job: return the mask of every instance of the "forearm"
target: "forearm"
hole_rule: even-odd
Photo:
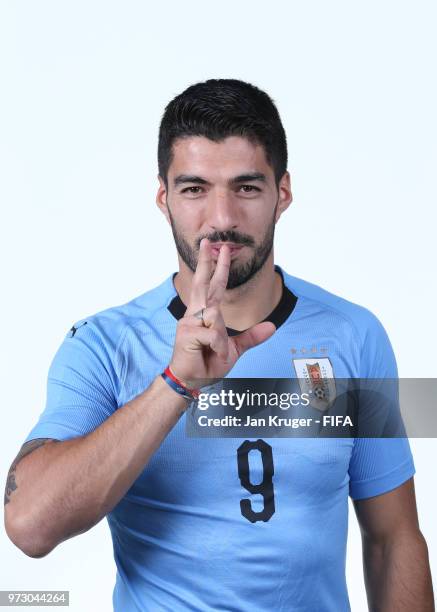
[[[400,534],[388,541],[374,542],[368,538],[363,540],[364,568],[366,588],[370,612],[425,612],[434,612],[434,601],[427,546],[421,532]]]
[[[5,507],[5,522],[8,533],[13,541],[28,554],[39,556],[46,554],[62,541],[87,530],[101,520],[117,503],[133,483],[187,406],[187,401],[176,393],[158,376],[147,390],[119,409],[91,433],[72,440],[48,443],[22,459],[16,467],[14,491]]]

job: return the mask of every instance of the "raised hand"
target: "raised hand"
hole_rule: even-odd
[[[198,263],[193,278],[189,303],[185,315],[178,323],[173,354],[170,364],[170,368],[174,375],[188,387],[198,387],[199,381],[222,378],[228,373],[242,354],[247,350],[268,339],[277,330],[272,322],[262,322],[235,336],[228,336],[220,307],[227,287],[230,264],[230,249],[226,244],[221,247],[214,273],[211,278],[212,260],[211,246],[207,239],[203,239],[200,245]],[[203,321],[194,315],[203,309]]]

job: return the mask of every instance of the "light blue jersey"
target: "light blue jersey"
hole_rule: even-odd
[[[349,494],[354,500],[374,496],[394,489],[413,476],[415,468],[407,439],[301,438],[190,438],[185,435],[186,414],[182,416],[122,499],[107,517],[112,534],[117,575],[113,598],[115,612],[210,611],[346,612],[350,610],[345,579],[345,566]],[[25,441],[35,438],[71,439],[91,432],[128,401],[144,391],[171,360],[177,322],[184,309],[170,276],[159,286],[124,305],[105,310],[76,323],[64,339],[49,369],[46,408]],[[227,376],[232,377],[293,378],[304,364],[315,365],[336,378],[397,377],[396,363],[387,335],[377,318],[369,311],[288,274],[277,266],[285,284],[282,301],[269,318],[278,326],[274,335],[262,344],[244,353]],[[251,483],[260,483],[267,474],[272,486],[268,510],[262,495],[250,493],[246,476],[242,477],[245,461]]]

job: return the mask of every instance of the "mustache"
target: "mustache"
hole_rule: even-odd
[[[203,238],[207,238],[211,243],[220,242],[230,242],[241,245],[246,246],[255,246],[255,241],[251,236],[237,232],[234,230],[229,230],[225,231],[217,231],[210,234],[206,234],[200,237],[196,241],[196,245],[198,250],[200,247],[200,243]]]

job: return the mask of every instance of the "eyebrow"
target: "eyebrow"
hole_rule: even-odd
[[[229,184],[234,185],[240,183],[252,182],[255,181],[266,182],[266,177],[263,173],[257,172],[249,173],[242,174],[232,178],[228,182]],[[182,184],[190,183],[206,185],[211,184],[206,180],[201,177],[193,175],[186,175],[182,174],[175,177],[174,182],[175,187]]]

